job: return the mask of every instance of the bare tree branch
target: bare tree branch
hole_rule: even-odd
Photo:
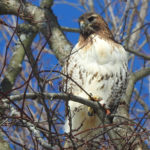
[[[141,9],[139,11],[138,21],[139,20],[137,23],[135,28],[133,29],[135,30],[142,26],[144,23],[145,18],[147,14],[148,8],[148,0],[143,0],[141,5]],[[133,46],[138,40],[140,36],[140,32],[142,31],[139,30],[137,31],[130,36],[129,41],[129,48],[132,47],[133,47]],[[137,8],[136,8],[139,2],[139,0],[134,0],[136,12],[137,10],[138,12]]]
[[[10,14],[19,15],[19,17],[25,20],[34,25],[43,33],[49,44],[51,48],[54,52],[60,63],[63,63],[64,60],[69,53],[69,52],[72,48],[71,44],[69,42],[61,30],[57,22],[57,20],[52,11],[50,10],[44,10],[40,8],[29,3],[27,3],[23,4],[16,0],[7,0],[9,1],[2,0],[0,3],[0,10],[1,8],[0,14]],[[57,43],[56,41],[57,38]],[[15,2],[15,6],[14,4]],[[19,14],[18,12],[19,10]]]
[[[10,92],[11,89],[14,84],[17,77],[21,70],[23,60],[24,60],[25,53],[24,48],[29,49],[30,49],[30,47],[35,36],[35,34],[34,34],[30,32],[26,34],[25,33],[21,34],[20,33],[20,38],[21,42],[19,41],[17,42],[15,47],[14,49],[14,53],[12,58],[5,73],[5,76],[1,84],[1,91],[4,92]]]

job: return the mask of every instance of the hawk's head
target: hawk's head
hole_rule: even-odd
[[[80,28],[81,35],[85,38],[86,38],[90,35],[96,33],[96,34],[100,34],[104,36],[106,36],[110,38],[113,38],[112,34],[109,29],[107,24],[101,16],[95,13],[87,13],[83,14],[82,16],[80,16],[78,20]]]

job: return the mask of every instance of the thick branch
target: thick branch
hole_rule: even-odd
[[[0,3],[0,14],[13,14],[17,16],[18,16],[24,20],[25,20],[34,25],[43,33],[49,44],[49,45],[54,52],[61,64],[62,62],[63,64],[64,60],[69,53],[69,52],[72,48],[71,44],[69,42],[61,30],[59,25],[58,24],[57,19],[51,10],[46,9],[42,9],[29,3],[26,3],[24,4],[19,1],[15,0],[1,0]]]
[[[4,78],[1,83],[1,92],[6,92],[10,91],[15,82],[16,79],[21,70],[22,66],[22,63],[24,59],[25,53],[24,48],[29,49],[31,45],[33,38],[34,40],[35,35],[30,32],[28,34],[22,33],[24,34],[20,34],[20,39],[22,42],[18,41],[15,46],[13,55],[7,69],[6,70]],[[23,46],[22,44],[23,43]]]
[[[135,83],[142,78],[143,78],[149,75],[150,73],[150,68],[144,68],[140,70],[135,72],[136,73],[132,73],[129,77],[128,86],[127,85],[126,96],[125,95],[124,100],[129,107],[130,102],[134,87]]]
[[[113,122],[117,124],[118,124],[123,121],[127,121],[123,119],[125,118],[129,119],[129,109],[131,98],[134,88],[135,83],[142,78],[143,78],[148,75],[150,74],[150,68],[144,68],[130,75],[128,84],[126,92],[126,96],[120,101],[122,101],[118,108],[116,114],[114,115],[117,115],[122,116],[122,120],[119,116],[119,119],[118,117],[114,117]],[[123,126],[118,127],[118,129],[115,129],[117,133],[118,132],[121,136],[130,136],[134,134],[134,132],[135,132],[133,127],[125,125],[121,125]],[[133,146],[134,145],[136,145],[135,150],[141,149],[141,145],[139,141],[140,141],[140,136],[135,136],[137,137],[132,137],[130,138],[128,143],[124,141],[123,143],[122,141],[123,146],[124,146],[128,145],[128,147],[133,140],[134,142]]]

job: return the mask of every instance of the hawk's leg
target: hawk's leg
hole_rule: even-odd
[[[94,108],[88,107],[88,114],[89,116],[93,116],[95,113],[96,112],[92,109]],[[107,108],[105,108],[105,104],[101,104],[101,106],[105,109],[106,115],[110,115],[111,113],[111,111]],[[92,98],[93,101],[97,101],[98,102],[102,100],[101,98],[95,96],[94,98],[92,95],[90,98],[90,100],[92,96]]]
[[[93,116],[95,113],[96,112],[92,109],[94,108],[88,107],[88,116]]]

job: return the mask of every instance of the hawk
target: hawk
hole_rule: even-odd
[[[72,50],[63,68],[63,72],[65,75],[63,83],[65,92],[90,100],[90,94],[95,100],[99,100],[99,103],[112,113],[117,106],[119,101],[125,92],[126,87],[127,83],[127,77],[128,73],[127,68],[127,54],[123,46],[116,42],[107,24],[101,16],[95,13],[86,13],[79,17],[80,35],[78,42]],[[97,131],[90,131],[89,129],[97,128],[101,124],[99,119],[92,109],[87,106],[73,101],[69,101],[68,105],[70,113],[69,117],[67,117],[65,125],[65,132],[67,133],[72,132],[73,135],[76,135],[76,138],[82,139],[86,138],[86,141],[99,132]]]

